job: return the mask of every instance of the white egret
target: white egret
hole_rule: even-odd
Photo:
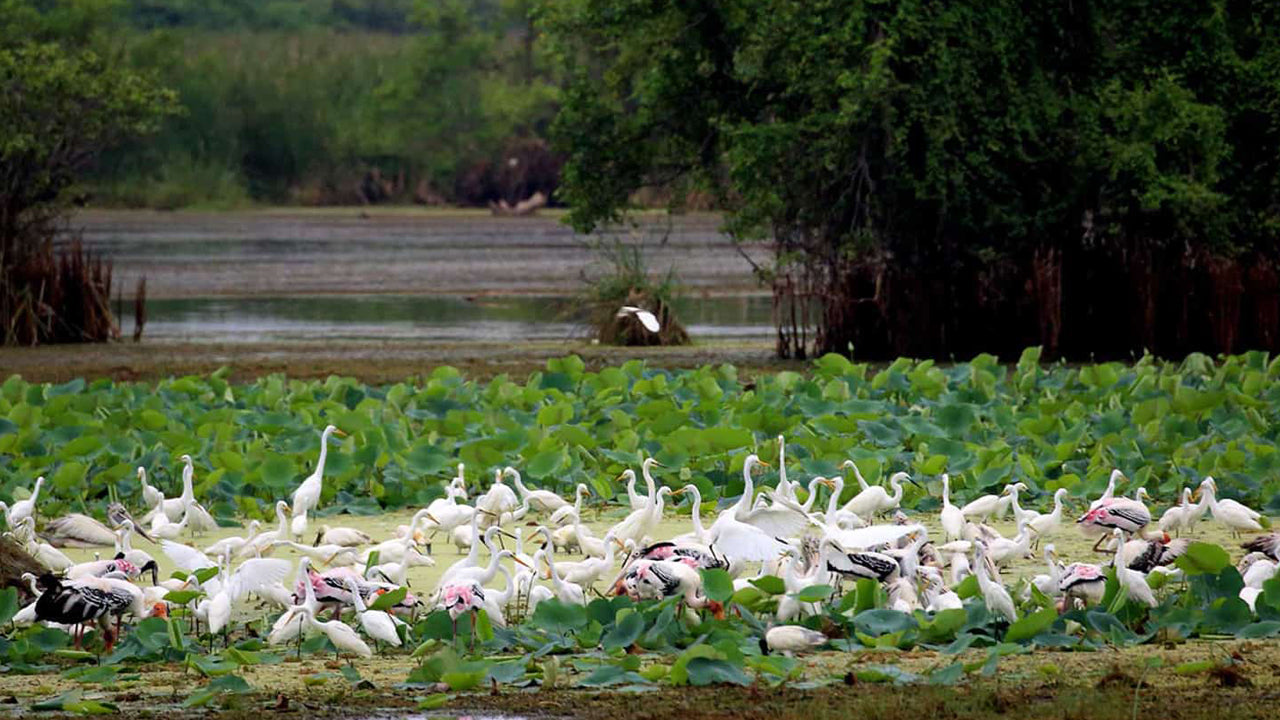
[[[656,316],[651,312],[642,308],[624,305],[619,310],[615,316],[619,318],[623,318],[631,316],[637,319],[645,329],[652,333],[656,333],[660,332],[660,324]]]

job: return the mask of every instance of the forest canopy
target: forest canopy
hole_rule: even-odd
[[[547,25],[568,80],[556,126],[567,160],[562,195],[579,230],[617,219],[638,187],[681,182],[715,194],[738,238],[774,236],[778,262],[761,273],[775,287],[781,354],[853,350],[864,356],[1013,353],[1025,345],[1045,345],[1048,354],[1126,356],[1148,349],[1166,354],[1279,346],[1276,243],[1280,222],[1280,7],[1274,3],[1225,0],[1205,2],[990,0],[967,2],[804,0],[733,0],[726,2],[581,2],[552,4]]]

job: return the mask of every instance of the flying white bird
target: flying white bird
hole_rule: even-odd
[[[615,316],[620,318],[629,316],[634,316],[649,332],[656,333],[660,332],[660,324],[656,316],[652,313],[642,308],[631,306],[622,306]]]

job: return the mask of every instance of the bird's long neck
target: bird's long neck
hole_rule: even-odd
[[[827,523],[835,523],[835,515],[838,511],[840,498],[844,487],[844,483],[842,478],[838,477],[834,479],[835,488],[831,489],[831,494],[828,501],[825,519]]]
[[[744,465],[743,471],[744,485],[743,492],[738,505],[739,512],[744,513],[749,512],[754,498],[754,485],[751,471],[754,465],[754,461],[749,459]]]
[[[901,501],[903,494],[903,487],[900,478],[896,476],[890,478],[890,486],[893,491],[891,496],[891,500],[896,503]],[[944,485],[944,495],[946,490]]]
[[[522,497],[528,497],[529,491],[522,481],[522,477],[519,472],[512,469],[509,472],[513,480],[513,484]]]
[[[691,511],[691,521],[693,525],[695,533],[700,539],[705,538],[706,534],[702,521],[700,513],[702,500],[700,493],[696,486],[691,488],[690,492],[693,497]]]
[[[642,464],[642,474],[646,484],[648,497],[651,501],[655,498],[657,489],[656,482],[651,473],[650,467],[650,463],[646,462]]]
[[[277,505],[276,511],[278,523],[278,532],[280,536],[286,535],[288,531],[288,519],[285,511],[283,505]]]
[[[949,475],[943,474],[943,505],[946,506],[950,505],[949,496]],[[898,489],[895,485],[895,492]]]
[[[181,498],[184,502],[189,502],[194,499],[193,484],[193,467],[189,462],[184,469],[183,474],[183,490]]]
[[[322,439],[320,451],[316,466],[315,473],[316,478],[322,481],[324,466],[326,461],[330,434],[328,431],[322,434]]]
[[[30,500],[33,506],[38,499],[39,494],[41,490],[44,479],[42,477],[37,479],[34,489],[31,495]]]
[[[1063,510],[1062,499],[1062,493],[1055,493],[1054,500],[1054,507],[1051,515],[1055,520],[1061,518]]]

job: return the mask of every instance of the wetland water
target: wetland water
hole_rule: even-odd
[[[589,237],[576,234],[553,214],[530,218],[495,218],[467,211],[377,211],[362,218],[356,209],[330,211],[217,213],[89,212],[73,221],[90,249],[113,261],[124,335],[134,331],[130,299],[140,276],[147,279],[148,315],[145,338],[180,342],[262,342],[332,338],[356,340],[510,341],[583,339],[583,330],[561,312],[565,299],[582,286],[582,279],[605,270],[589,243],[599,241],[640,245],[652,273],[663,273],[673,267],[685,292],[675,310],[696,340],[761,339],[771,337],[770,300],[753,281],[750,264],[719,229],[716,215],[643,216],[637,226]],[[769,249],[762,245],[743,249],[757,261],[764,261]]]

